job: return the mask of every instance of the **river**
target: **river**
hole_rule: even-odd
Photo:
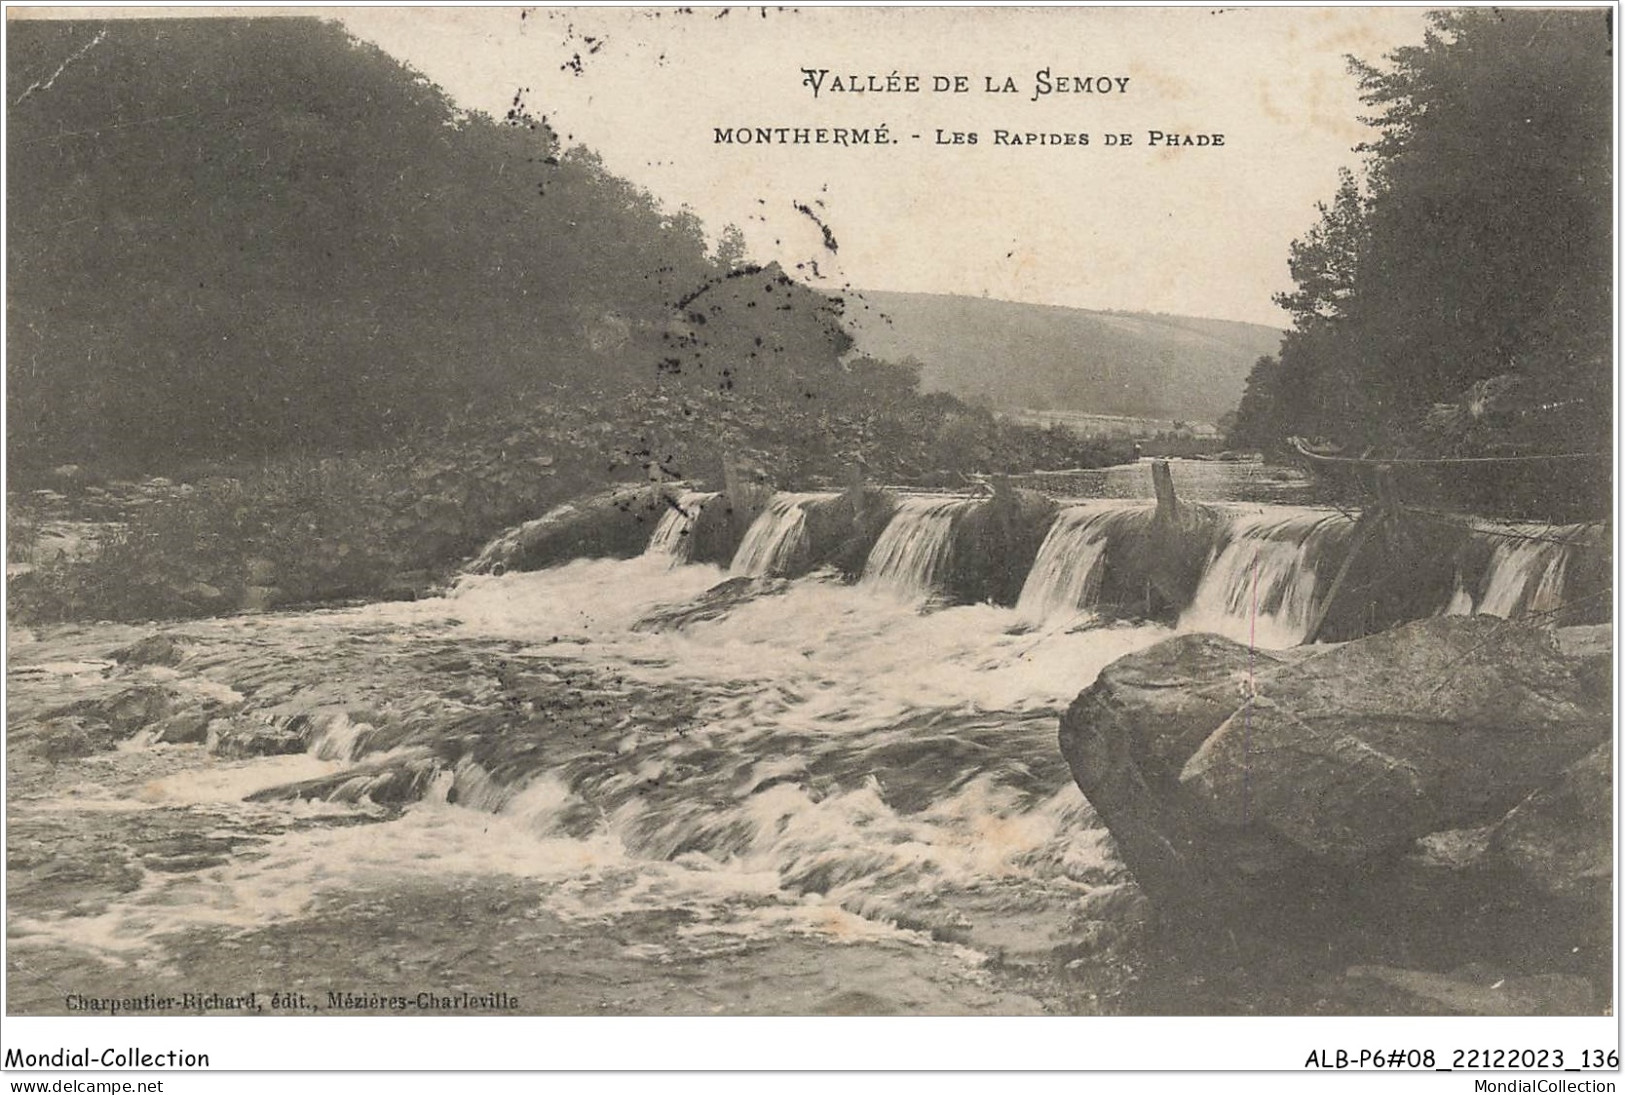
[[[923,494],[904,499],[853,583],[821,570],[792,581],[773,577],[822,494],[781,495],[745,537],[729,569],[683,562],[683,512],[673,511],[637,559],[581,559],[542,571],[468,577],[434,600],[145,626],[103,624],[12,630],[8,652],[10,1007],[17,1014],[74,1011],[73,999],[212,992],[290,1011],[564,1014],[1084,1014],[1131,1010],[1145,961],[1130,879],[1056,749],[1057,716],[1108,662],[1183,630],[1220,630],[1266,647],[1302,642],[1314,609],[1315,575],[1349,516],[1280,500],[1305,486],[1273,473],[1231,469],[1267,492],[1226,509],[1231,531],[1206,560],[1196,595],[1172,626],[1097,613],[1093,600],[1111,531],[1149,510],[1144,465],[1101,474],[1096,495],[1058,510],[1016,604],[942,604],[934,586],[960,520],[977,498]],[[1441,610],[1513,612],[1562,595],[1561,552],[1500,556],[1475,589],[1441,590]],[[753,579],[747,593],[701,615],[671,615],[730,578]]]

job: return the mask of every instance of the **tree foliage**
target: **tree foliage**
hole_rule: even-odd
[[[1286,433],[1317,435],[1368,451],[1524,452],[1607,446],[1611,435],[1611,27],[1607,11],[1472,9],[1433,14],[1423,43],[1394,50],[1380,66],[1350,59],[1376,134],[1367,144],[1363,180],[1347,173],[1314,229],[1293,244],[1289,262],[1296,289],[1276,297],[1294,321],[1277,361],[1260,362],[1238,417],[1237,438],[1280,441]],[[1469,419],[1483,416],[1485,384],[1504,394],[1496,419],[1473,429],[1437,429],[1453,406]]]
[[[475,410],[547,393],[747,385],[757,394],[826,391],[847,377],[839,359],[847,344],[834,303],[775,274],[746,291],[741,234],[725,233],[714,257],[692,211],[670,213],[583,148],[568,150],[518,95],[503,119],[460,110],[429,80],[334,25],[305,19],[115,21],[110,23],[17,21],[8,34],[9,456],[28,465],[66,461],[162,471],[180,458],[255,458],[291,448],[320,452],[367,450]]]

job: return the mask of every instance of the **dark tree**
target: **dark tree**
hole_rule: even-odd
[[[556,137],[518,103],[504,120],[462,111],[425,78],[333,25],[302,18],[88,22],[14,21],[8,30],[9,455],[27,462],[70,460],[149,468],[181,456],[250,456],[294,446],[327,450],[373,446],[457,410],[567,383],[620,383],[652,371],[658,341],[676,299],[713,270],[697,218],[665,214],[649,195],[606,172],[588,152],[561,154]]]
[[[1275,356],[1265,356],[1258,359],[1248,376],[1246,388],[1232,422],[1226,431],[1227,443],[1231,448],[1270,450],[1278,448],[1288,431],[1288,423],[1283,419],[1282,412],[1286,404],[1285,394],[1282,390],[1282,366]]]
[[[1293,245],[1290,262],[1296,289],[1277,298],[1294,318],[1275,381],[1257,377],[1255,407],[1242,419],[1384,452],[1441,442],[1426,424],[1440,420],[1441,403],[1482,411],[1485,384],[1503,396],[1497,427],[1451,434],[1483,451],[1607,447],[1610,435],[1612,27],[1609,12],[1474,9],[1433,14],[1423,44],[1396,50],[1379,66],[1350,59],[1374,125],[1363,184],[1347,174],[1316,228]]]

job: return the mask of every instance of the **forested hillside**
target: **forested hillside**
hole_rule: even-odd
[[[1260,355],[1276,352],[1282,332],[1254,324],[1158,314],[1093,311],[953,295],[864,291],[854,295],[847,309],[848,324],[860,350],[886,360],[914,359],[922,363],[922,387],[1003,408],[1028,408],[1214,422],[1237,407],[1248,370]]]
[[[661,211],[649,196],[606,174],[588,153],[560,154],[556,136],[517,107],[504,121],[458,111],[436,87],[380,52],[314,20],[257,19],[113,22],[12,22],[9,40],[10,403],[13,457],[153,460],[177,452],[224,456],[275,450],[290,442],[368,444],[475,399],[585,377],[612,383],[654,348],[674,302],[713,273],[697,220]]]

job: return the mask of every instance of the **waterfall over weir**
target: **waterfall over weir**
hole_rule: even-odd
[[[1156,621],[1270,647],[1296,646],[1311,635],[1335,642],[1434,614],[1537,615],[1573,624],[1606,618],[1607,528],[1598,524],[1539,528],[1421,512],[1393,514],[1354,536],[1355,517],[1325,508],[1261,503],[1189,502],[1167,515],[1144,498],[1097,498],[1063,501],[1017,487],[991,496],[912,493],[872,486],[861,491],[786,492],[730,503],[756,515],[745,529],[717,494],[664,485],[570,502],[499,536],[468,569],[472,574],[538,569],[576,559],[645,555],[656,568],[727,562],[731,576],[794,578],[818,569],[894,599],[1013,607],[1012,627],[1065,621],[1083,614]]]
[[[952,548],[952,532],[955,518],[976,504],[975,500],[955,497],[927,497],[905,498],[869,554],[860,584],[867,587],[887,590],[907,599],[925,599],[935,590],[934,583]]]
[[[1194,598],[1179,620],[1179,630],[1216,632],[1236,640],[1266,647],[1284,647],[1303,643],[1314,620],[1318,566],[1330,548],[1341,545],[1354,525],[1350,518],[1340,513],[1271,507],[1261,512],[1243,512],[1234,519],[1224,544],[1207,563]]]
[[[758,577],[782,574],[788,569],[806,538],[806,507],[811,503],[830,500],[838,496],[825,492],[781,493],[774,496],[765,511],[756,518],[747,531],[730,564],[729,571],[735,576]]]
[[[1494,538],[1495,544],[1481,580],[1476,585],[1478,596],[1460,574],[1446,614],[1458,615],[1479,614],[1511,618],[1518,615],[1551,613],[1562,607],[1564,588],[1573,545],[1583,537],[1584,526],[1516,526],[1505,529],[1480,528],[1474,536]]]
[[[1119,502],[1093,502],[1069,507],[1058,514],[1039,549],[1016,605],[1018,616],[1030,622],[1068,616],[1091,606],[1096,600],[1111,531],[1121,526],[1125,517],[1148,513],[1144,506],[1127,506]]]
[[[883,488],[773,495],[753,485],[716,497],[664,482],[577,498],[503,534],[443,597],[146,625],[96,624],[14,630],[6,705],[32,786],[9,802],[8,833],[28,857],[9,888],[12,940],[42,956],[40,970],[79,969],[87,994],[127,993],[130,970],[178,970],[158,987],[204,981],[219,940],[243,940],[242,955],[275,951],[290,979],[320,985],[334,964],[353,982],[420,952],[470,954],[463,965],[422,965],[415,977],[501,986],[545,1007],[783,1010],[992,1010],[985,986],[995,970],[1051,985],[1066,965],[1064,1005],[1116,977],[1113,964],[1139,953],[1086,926],[1096,912],[1115,919],[1127,869],[1056,745],[1057,719],[1107,665],[1186,630],[1217,631],[1264,648],[1299,643],[1329,605],[1321,638],[1333,643],[1447,609],[1527,615],[1562,606],[1561,624],[1607,619],[1612,568],[1609,528],[1537,529],[1398,512],[1360,526],[1332,510],[1244,501],[1055,498],[1000,482],[980,497]],[[61,1000],[56,988],[35,975],[24,1000]],[[99,736],[136,722],[125,742]]]
[[[1306,642],[1331,583],[1353,545],[1354,517],[1338,511],[1283,505],[1220,507],[1217,541],[1155,526],[1153,507],[1139,500],[1093,499],[1063,508],[1049,524],[1016,599],[1016,618],[1026,624],[1066,619],[1108,600],[1122,610],[1127,589],[1144,581],[1136,569],[1156,543],[1188,556],[1192,574],[1188,603],[1175,602],[1179,630],[1212,632],[1270,649]],[[1456,552],[1457,576],[1453,597],[1449,587],[1437,589],[1430,604],[1423,586],[1404,594],[1413,619],[1439,611],[1514,616],[1552,611],[1563,606],[1573,550],[1587,535],[1583,527],[1536,530],[1484,524],[1446,551]],[[959,553],[982,551],[969,528],[987,499],[936,495],[904,496],[867,554],[858,587],[918,602],[952,589],[951,573],[972,560]],[[748,530],[729,567],[734,576],[788,575],[806,570],[808,550],[820,555],[809,529],[809,514],[840,496],[830,493],[778,493]],[[1418,560],[1376,561],[1383,547],[1372,541],[1338,598],[1345,620],[1370,593],[1373,568],[1409,575]],[[657,532],[656,542],[675,535],[679,517],[672,513]]]
[[[692,546],[689,534],[695,520],[705,505],[718,496],[718,492],[702,492],[689,490],[682,493],[662,517],[651,538],[645,554],[670,557],[674,562],[686,562],[691,558]]]

